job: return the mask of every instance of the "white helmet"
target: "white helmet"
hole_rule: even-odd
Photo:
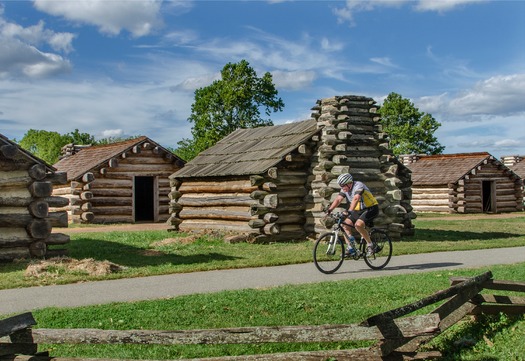
[[[337,178],[337,182],[339,186],[342,186],[350,183],[353,182],[353,178],[351,174],[347,173],[346,173],[339,175],[339,177]]]

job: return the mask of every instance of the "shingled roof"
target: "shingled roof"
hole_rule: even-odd
[[[171,153],[152,140],[145,136],[140,136],[140,137],[120,142],[104,145],[93,146],[84,148],[76,154],[62,158],[54,165],[58,170],[67,172],[68,181],[81,178],[85,173],[103,164],[113,158],[119,157],[124,153],[130,151],[133,147],[141,145],[145,143],[149,143],[164,150],[167,153]]]
[[[483,164],[485,160],[501,163],[487,152],[479,152],[477,153],[463,153],[443,155],[437,155],[423,156],[414,163],[406,164],[412,173],[412,180],[414,185],[444,185],[457,182],[468,174],[479,165]]]
[[[512,171],[521,177],[521,178],[525,180],[525,161],[521,161],[517,163],[516,163],[509,167]]]
[[[200,154],[171,176],[173,178],[200,177],[241,175],[261,174],[277,164],[288,154],[297,148],[319,131],[316,119],[309,120],[281,125],[244,129],[239,129],[227,136],[210,148]]]

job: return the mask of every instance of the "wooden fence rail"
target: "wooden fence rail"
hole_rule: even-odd
[[[55,344],[160,344],[164,345],[187,344],[249,344],[278,342],[283,343],[336,342],[367,340],[378,341],[374,347],[345,350],[333,350],[309,352],[293,352],[258,355],[228,356],[192,360],[221,361],[281,361],[359,360],[369,361],[378,360],[429,360],[441,357],[440,352],[419,352],[419,347],[466,316],[484,313],[492,314],[501,312],[509,314],[525,314],[525,297],[479,294],[484,289],[488,289],[519,292],[525,292],[525,283],[508,281],[494,281],[490,271],[471,278],[452,278],[450,287],[418,301],[371,317],[359,324],[340,325],[262,327],[253,327],[189,330],[111,330],[89,329],[55,329],[33,328],[37,323],[30,312],[0,320],[0,361],[117,361],[104,359],[61,358],[51,356],[46,352],[38,352],[38,343]],[[440,302],[445,301],[431,312],[425,315],[401,317],[427,306]]]

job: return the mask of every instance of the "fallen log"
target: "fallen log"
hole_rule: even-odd
[[[77,344],[81,343],[98,344],[160,344],[164,345],[187,344],[232,344],[285,342],[338,342],[352,340],[374,340],[395,337],[412,337],[439,332],[439,316],[435,314],[416,316],[395,320],[391,329],[380,330],[376,327],[365,327],[353,324],[348,325],[292,326],[258,327],[225,328],[219,329],[169,330],[113,330],[91,329],[53,329],[39,328],[32,331],[33,339],[35,343],[63,344]]]

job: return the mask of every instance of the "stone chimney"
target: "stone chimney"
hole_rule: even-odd
[[[307,202],[307,226],[309,230],[318,233],[327,232],[321,220],[324,216],[322,209],[331,203],[341,188],[336,183],[337,176],[348,171],[355,179],[363,182],[368,186],[379,201],[380,213],[374,221],[374,225],[386,229],[394,240],[402,236],[413,235],[414,229],[411,220],[416,217],[410,204],[411,198],[411,174],[407,167],[396,158],[388,148],[388,135],[383,132],[375,100],[362,96],[347,95],[318,100],[312,111],[312,117],[318,121],[318,127],[322,129],[316,154],[312,158],[311,171],[312,177]]]

